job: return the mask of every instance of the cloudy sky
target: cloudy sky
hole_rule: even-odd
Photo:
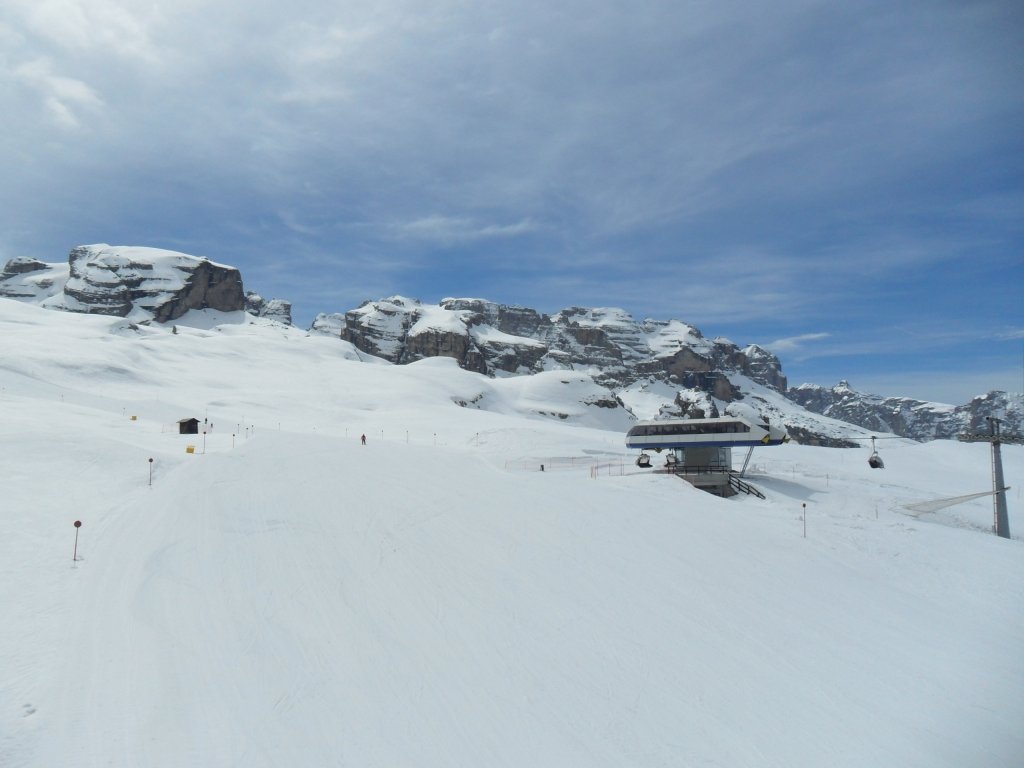
[[[296,323],[395,293],[436,301],[446,296],[478,296],[553,312],[571,305],[624,307],[638,317],[679,318],[742,345],[756,342],[777,352],[792,383],[849,381],[863,391],[960,402],[988,389],[1024,390],[1024,7],[1017,0],[930,2],[784,0],[737,3],[726,0],[174,0],[5,0],[0,7],[0,260],[22,255],[60,262],[76,244],[149,245],[210,257],[241,268],[247,288],[294,302]]]

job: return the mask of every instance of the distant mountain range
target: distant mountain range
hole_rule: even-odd
[[[840,446],[874,433],[891,433],[920,441],[987,430],[986,416],[1002,418],[1007,431],[1019,433],[1024,425],[1024,395],[990,392],[960,406],[858,393],[844,381],[829,389],[808,383],[790,389],[778,358],[756,344],[741,348],[726,338],[707,339],[699,329],[677,320],[635,320],[621,309],[571,307],[553,315],[479,299],[449,298],[434,306],[397,296],[364,303],[353,311],[318,315],[308,332],[346,340],[363,353],[400,365],[435,356],[455,359],[460,367],[493,377],[523,376],[551,370],[584,371],[607,396],[592,398],[592,406],[627,409],[635,418],[697,417],[746,412],[785,423],[791,434],[800,441]],[[202,258],[154,248],[91,245],[72,248],[67,263],[49,263],[23,258],[9,260],[0,276],[0,295],[58,310],[118,316],[140,323],[171,323],[193,309],[241,311],[291,325],[291,305],[286,301],[244,292],[239,270]]]
[[[1024,434],[1024,394],[994,391],[975,397],[967,404],[955,406],[901,397],[885,397],[857,392],[845,381],[840,381],[836,386],[829,388],[805,383],[786,392],[788,398],[813,412],[863,427],[876,432],[889,432],[918,440],[953,439],[966,432],[987,434],[989,429],[987,417],[996,417],[1003,421],[1001,428],[1005,433]]]

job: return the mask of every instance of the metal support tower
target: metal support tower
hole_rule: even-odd
[[[963,442],[987,442],[991,443],[994,510],[994,530],[998,537],[1010,538],[1006,498],[1000,447],[1002,443],[1024,444],[1024,438],[1016,436],[1006,436],[1000,434],[1000,419],[992,417],[986,417],[990,431],[988,435],[974,434],[965,434],[958,437]]]

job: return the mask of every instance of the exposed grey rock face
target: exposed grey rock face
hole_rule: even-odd
[[[344,313],[339,336],[363,351],[394,363],[408,362],[405,352],[405,341],[411,327],[416,320],[419,302],[401,297],[393,297],[375,302],[365,302],[357,309]]]
[[[676,395],[674,405],[679,411],[667,415],[679,418],[699,419],[706,418],[716,418],[721,415],[714,400],[705,393],[683,390]]]
[[[253,315],[270,319],[288,325],[292,325],[291,303],[281,299],[273,299],[267,300],[255,292],[247,291],[245,295],[245,310]]]
[[[588,371],[598,383],[615,391],[641,381],[656,379],[681,389],[701,391],[725,403],[743,396],[729,378],[730,373],[741,374],[769,388],[784,392],[786,380],[777,357],[754,345],[743,351],[727,339],[706,340],[697,329],[678,321],[635,320],[621,309],[571,307],[551,316],[524,307],[503,305],[479,299],[449,298],[434,306],[398,296],[366,303],[342,315],[319,315],[312,326],[314,331],[338,336],[365,352],[401,364],[429,357],[444,356],[456,359],[461,367],[489,375],[528,374],[557,368]]]
[[[71,311],[124,317],[139,312],[159,322],[175,320],[191,309],[213,309],[223,311],[238,311],[245,308],[241,277],[237,269],[212,262],[207,259],[161,249],[102,245],[77,246],[70,252],[67,265],[47,264],[33,260],[17,259],[9,262],[0,279],[0,295],[38,299],[44,306]]]
[[[456,359],[463,368],[481,373],[487,372],[483,356],[468,334],[457,333],[446,329],[428,328],[407,336],[400,362],[409,362],[431,357],[447,357]]]
[[[743,363],[743,370],[745,374],[754,380],[780,392],[785,392],[787,388],[787,380],[781,371],[781,364],[778,357],[757,345],[749,345],[743,351],[744,358]]]
[[[342,330],[345,325],[345,317],[343,313],[320,313],[314,319],[309,330],[313,333],[331,336],[340,337]]]
[[[532,309],[513,305],[504,305],[479,299],[448,298],[441,301],[439,306],[447,310],[469,313],[472,325],[488,325],[511,336],[526,337],[535,337],[549,319]]]
[[[465,325],[469,337],[475,349],[466,351],[464,367],[484,373],[526,373],[553,368],[569,367],[553,359],[548,366],[543,362],[551,350],[542,341],[548,318],[529,308],[498,304],[478,299],[449,298],[442,301],[439,306]],[[457,332],[458,326],[451,326]]]
[[[13,276],[39,271],[47,269],[48,265],[36,259],[25,257],[17,257],[8,261],[0,275],[0,280],[5,280]]]
[[[964,405],[956,406],[900,397],[883,397],[860,393],[850,387],[847,381],[842,381],[837,385],[829,389],[815,385],[805,384],[787,391],[787,397],[810,411],[857,425],[873,431],[888,432],[918,440],[953,439],[964,433],[988,433],[989,427],[986,417],[1001,418],[1005,433],[1021,434],[1024,429],[1024,395],[995,391],[976,397]]]
[[[8,261],[0,275],[0,296],[13,299],[41,301],[59,292],[67,278],[68,265],[51,265],[32,258],[18,257]]]

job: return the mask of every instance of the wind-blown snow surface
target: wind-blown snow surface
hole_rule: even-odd
[[[178,323],[178,333],[0,301],[0,445],[5,497],[0,516],[0,581],[5,619],[0,634],[0,766],[255,766],[1019,766],[1024,758],[1024,557],[1019,510],[1024,457],[1019,446],[1003,448],[1013,541],[991,535],[992,502],[982,499],[916,518],[901,504],[986,490],[991,483],[988,448],[978,444],[884,442],[885,470],[869,470],[865,451],[786,446],[755,451],[751,478],[769,497],[722,500],[620,461],[623,433],[578,425],[592,418],[584,409],[564,422],[538,413],[573,409],[573,385],[550,379],[488,380],[437,360],[399,367],[368,362],[346,343],[239,316],[196,316]],[[193,415],[213,425],[207,437],[177,435],[175,421]],[[75,519],[82,520],[77,561],[72,563]]]

